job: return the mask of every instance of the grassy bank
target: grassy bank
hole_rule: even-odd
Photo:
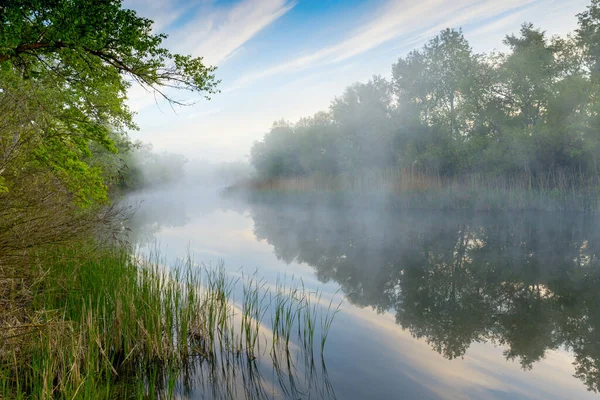
[[[345,174],[333,175],[314,175],[307,177],[296,177],[265,179],[256,179],[238,183],[230,190],[248,190],[259,193],[329,193],[346,194],[353,197],[385,196],[387,202],[399,208],[432,209],[508,210],[520,210],[569,211],[592,213],[600,213],[600,176],[589,176],[573,171],[554,171],[542,174],[517,174],[509,176],[497,175],[472,174],[455,177],[444,177],[438,174],[430,174],[408,169],[372,170],[358,175]]]
[[[173,397],[183,373],[202,363],[213,364],[224,357],[252,363],[263,348],[289,350],[289,338],[293,330],[310,340],[319,333],[315,326],[319,320],[310,294],[303,290],[287,292],[278,289],[272,293],[257,281],[236,282],[227,277],[222,268],[208,269],[195,267],[190,260],[168,270],[162,266],[158,254],[142,261],[123,246],[99,248],[88,243],[38,251],[34,268],[25,275],[22,269],[1,269],[0,274],[0,289],[3,306],[0,310],[0,398],[68,399]],[[272,338],[261,342],[261,332],[271,309]],[[324,342],[333,312],[325,310],[322,338]],[[237,284],[243,284],[243,296],[237,304],[232,294]],[[282,318],[282,314],[295,316],[298,326]]]

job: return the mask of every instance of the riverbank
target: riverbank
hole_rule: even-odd
[[[596,214],[600,213],[600,178],[595,176],[585,176],[579,173],[557,171],[539,175],[521,174],[511,176],[472,174],[452,178],[408,170],[392,169],[371,171],[358,175],[316,175],[305,177],[287,177],[268,179],[257,178],[240,182],[228,188],[228,192],[239,191],[247,191],[256,196],[275,194],[290,194],[296,196],[307,194],[329,195],[334,194],[344,197],[381,201],[395,208],[408,209],[436,209],[490,211],[564,211]]]
[[[319,314],[308,293],[298,289],[287,291],[282,287],[273,293],[264,290],[255,280],[242,281],[243,295],[240,303],[235,303],[231,296],[237,282],[229,278],[222,268],[204,268],[195,266],[189,257],[179,265],[166,269],[158,252],[147,258],[136,257],[126,245],[99,246],[89,241],[37,250],[34,264],[28,269],[3,269],[0,275],[0,398],[39,399],[173,398],[181,380],[195,368],[203,364],[214,365],[225,356],[246,365],[261,356],[259,334],[262,330],[265,317],[271,316],[273,322],[270,340],[272,347],[287,352],[292,331],[307,332],[305,326],[311,325],[310,338],[305,336],[307,354],[312,354],[313,341],[319,339],[319,328],[315,329],[315,322],[319,315],[330,324],[335,311]],[[274,317],[284,312],[298,319],[287,324]],[[324,339],[329,326],[324,326],[320,333]]]
[[[25,275],[4,276],[1,287],[6,305],[0,315],[2,343],[0,350],[0,398],[129,398],[152,393],[157,386],[172,378],[175,371],[183,365],[192,348],[192,342],[187,339],[198,332],[201,304],[192,285],[186,292],[179,288],[181,284],[194,284],[194,275],[175,276],[161,272],[156,264],[137,261],[124,246],[97,247],[94,243],[74,243],[37,251],[36,262]]]

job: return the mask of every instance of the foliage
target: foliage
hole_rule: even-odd
[[[29,131],[31,138],[18,163],[11,162],[14,171],[25,165],[49,171],[66,184],[69,190],[75,193],[79,203],[84,205],[107,200],[100,166],[91,166],[87,161],[91,155],[90,145],[94,143],[114,152],[118,150],[111,137],[111,132],[135,128],[131,112],[125,103],[127,90],[134,82],[159,93],[173,103],[182,104],[169,96],[165,90],[171,88],[194,91],[208,95],[215,92],[214,67],[203,66],[202,59],[173,53],[161,46],[166,35],[152,33],[152,21],[136,15],[134,11],[121,8],[121,0],[84,1],[76,0],[9,0],[0,7],[0,102],[17,101],[27,103],[27,107],[35,111],[35,118],[29,123],[14,123],[4,143],[20,140],[22,130]],[[3,191],[10,190],[10,179],[16,178],[4,169],[0,169]],[[13,109],[5,118],[9,120],[24,119],[20,109]],[[0,152],[5,154],[11,147],[4,147]]]
[[[0,4],[0,267],[14,264],[20,255],[25,261],[27,253],[41,245],[63,243],[80,235],[89,236],[101,225],[109,226],[120,212],[107,206],[109,188],[135,189],[150,182],[164,182],[182,173],[183,160],[170,156],[169,161],[176,161],[167,166],[164,159],[137,143],[133,143],[125,133],[127,129],[134,129],[133,114],[126,105],[127,89],[135,82],[160,93],[169,100],[178,103],[164,91],[171,88],[195,91],[207,95],[215,92],[214,67],[203,66],[201,59],[172,53],[162,46],[165,35],[152,33],[152,21],[138,16],[131,10],[122,9],[119,0],[9,0]],[[141,165],[152,168],[153,178],[147,178],[140,173]]]
[[[129,192],[146,188],[175,183],[184,177],[184,167],[187,162],[186,158],[179,154],[165,152],[159,153],[154,152],[151,145],[140,141],[132,142],[127,135],[111,131],[110,138],[118,149],[118,153],[114,153],[99,145],[91,146],[92,153],[88,160],[90,164],[101,169],[103,179],[113,192]]]
[[[545,32],[528,23],[523,24],[519,33],[505,36],[506,52],[475,55],[460,30],[446,29],[420,49],[412,51],[393,65],[391,82],[377,76],[368,82],[354,84],[332,102],[328,110],[294,124],[276,124],[264,138],[253,146],[251,160],[262,179],[320,174],[360,174],[374,169],[407,168],[444,177],[462,176],[474,173],[508,177],[525,173],[533,177],[553,171],[567,170],[591,176],[597,174],[600,151],[600,74],[600,1],[594,0],[586,11],[578,15],[580,28],[573,35],[549,38]]]
[[[137,149],[129,154],[126,161],[127,169],[120,177],[120,187],[127,190],[132,190],[172,183],[177,181],[184,176],[184,167],[187,162],[186,158],[179,154],[165,152],[159,153],[152,152],[152,145],[140,145]]]
[[[7,307],[0,308],[0,397],[26,399],[85,399],[174,398],[175,387],[192,381],[217,398],[230,399],[237,387],[248,386],[247,398],[265,398],[264,379],[256,369],[256,358],[270,354],[275,374],[290,375],[288,384],[297,399],[300,395],[295,391],[293,379],[298,379],[296,368],[307,370],[306,385],[312,390],[318,389],[327,373],[317,374],[313,351],[318,348],[314,339],[321,340],[321,358],[329,328],[337,311],[336,307],[318,307],[321,295],[299,287],[278,285],[273,291],[259,281],[244,278],[241,303],[234,302],[233,295],[239,280],[228,277],[223,267],[212,268],[195,265],[189,257],[185,262],[166,269],[158,251],[147,257],[134,257],[127,246],[98,247],[96,243],[74,241],[70,246],[37,249],[40,271],[18,276],[12,273],[0,276],[0,301],[12,298]],[[201,373],[204,368],[221,371],[224,376]],[[244,373],[243,386],[235,376],[240,367]],[[225,390],[221,395],[213,391],[222,384]],[[299,346],[289,343],[290,337],[297,338]],[[315,327],[318,319],[324,323],[319,329]],[[278,320],[274,315],[288,315]]]

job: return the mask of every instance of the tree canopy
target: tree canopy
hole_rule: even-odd
[[[19,114],[25,109],[17,110],[3,117],[19,122],[13,123],[7,141],[13,143],[11,155],[19,154],[20,163],[9,162],[7,151],[0,165],[6,164],[0,171],[0,187],[4,191],[10,190],[10,180],[16,182],[16,174],[24,168],[47,168],[64,182],[82,204],[107,199],[99,168],[89,166],[90,144],[96,143],[113,152],[118,151],[110,132],[125,132],[136,127],[126,102],[128,89],[135,83],[157,92],[172,103],[183,104],[168,95],[167,89],[172,88],[193,91],[207,96],[217,92],[213,67],[203,65],[202,58],[172,53],[161,44],[167,35],[152,33],[152,20],[138,16],[134,10],[123,9],[121,0],[9,0],[0,5],[0,98],[25,104],[36,112],[24,119]]]
[[[203,65],[202,58],[172,53],[163,44],[166,35],[154,33],[152,21],[122,7],[121,0],[7,0],[0,3],[0,268],[22,258],[26,251],[50,243],[61,243],[107,226],[120,215],[118,209],[108,207],[110,190],[135,189],[150,183],[162,183],[181,173],[185,159],[170,155],[157,155],[129,139],[127,131],[135,128],[134,114],[127,106],[127,92],[132,85],[138,84],[163,96],[172,103],[183,104],[170,96],[175,89],[192,91],[206,97],[217,92],[214,67]],[[141,164],[155,175],[146,178],[138,169]]]
[[[482,173],[509,176],[516,174],[540,174],[555,170],[569,170],[597,176],[600,152],[600,78],[600,0],[593,0],[587,9],[578,15],[578,29],[571,35],[550,37],[541,29],[529,23],[523,24],[519,32],[504,37],[505,51],[486,54],[475,54],[461,30],[445,29],[419,49],[413,50],[393,63],[390,80],[377,76],[368,82],[351,85],[343,95],[333,100],[329,110],[295,124],[277,125],[253,148],[251,161],[263,179],[281,176],[305,176],[317,173],[355,173],[372,169],[409,168],[446,176]]]

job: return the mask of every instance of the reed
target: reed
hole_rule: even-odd
[[[239,183],[229,189],[242,189],[257,193],[292,193],[296,195],[306,193],[327,193],[346,194],[352,197],[376,195],[387,196],[386,202],[391,202],[398,208],[461,209],[484,210],[524,210],[569,211],[592,213],[600,213],[600,176],[583,174],[579,171],[558,169],[541,173],[490,174],[474,173],[450,177],[433,172],[425,172],[414,169],[387,169],[365,171],[359,174],[317,175],[305,177],[280,178],[265,180],[258,179]]]
[[[267,312],[272,311],[272,352],[281,351],[289,353],[291,332],[295,320],[299,325],[298,331],[309,337],[299,341],[312,342],[316,309],[308,307],[309,295],[304,289],[279,287],[275,297],[261,280],[244,279],[240,305],[232,298],[240,279],[230,278],[221,264],[215,267],[195,265],[190,257],[167,269],[158,251],[143,257],[136,257],[125,247],[97,248],[87,243],[72,246],[45,250],[34,259],[42,260],[30,277],[16,286],[15,279],[2,281],[3,293],[21,304],[17,317],[0,316],[0,398],[35,399],[66,398],[139,398],[172,397],[183,372],[195,363],[225,363],[232,359],[253,361],[268,349],[265,331]],[[286,343],[281,349],[274,343]]]

